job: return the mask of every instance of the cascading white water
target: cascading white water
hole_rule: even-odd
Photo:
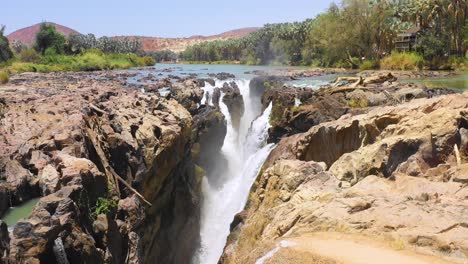
[[[201,215],[201,247],[194,259],[195,264],[216,264],[221,256],[229,231],[230,225],[235,214],[243,210],[251,187],[261,167],[273,148],[273,144],[265,144],[268,136],[269,118],[272,108],[271,104],[262,115],[255,119],[259,113],[255,113],[252,101],[250,97],[248,80],[240,80],[236,82],[244,99],[245,109],[240,128],[237,132],[232,125],[231,118],[227,106],[220,99],[220,109],[227,121],[227,134],[221,151],[227,162],[227,167],[223,176],[227,180],[220,186],[216,186],[209,181],[209,177],[205,177],[202,184],[203,194],[203,201]],[[212,86],[205,87],[205,92],[212,91]]]
[[[208,101],[208,105],[213,105],[213,104],[211,100],[213,93],[214,89],[216,88],[219,83],[215,83],[215,86],[212,86],[210,83],[206,82],[205,81],[205,85],[202,89],[204,90],[204,94],[202,100],[201,99],[201,104],[203,105],[207,103],[207,96],[208,96],[210,100]]]

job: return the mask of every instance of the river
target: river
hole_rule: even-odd
[[[158,71],[159,77],[166,77],[170,75],[183,76],[194,74],[201,78],[208,77],[212,73],[225,72],[235,74],[235,78],[223,81],[217,80],[214,86],[207,83],[203,89],[206,94],[211,95],[215,87],[222,87],[223,83],[232,81],[236,83],[243,97],[245,110],[240,125],[237,129],[233,126],[227,106],[220,99],[220,110],[224,114],[227,125],[227,133],[220,153],[226,161],[223,170],[223,175],[206,175],[203,180],[202,185],[201,228],[200,232],[201,244],[193,260],[193,264],[216,264],[221,256],[229,232],[230,224],[235,214],[243,210],[251,187],[261,167],[271,151],[275,146],[267,142],[271,105],[262,112],[261,101],[253,100],[250,94],[250,81],[254,76],[253,71],[258,71],[283,69],[284,67],[253,66],[233,65],[188,65],[158,64],[156,69],[160,70],[170,68],[170,71]],[[444,87],[468,90],[468,74],[463,74],[455,77],[447,78],[416,80],[411,80],[433,87]],[[35,200],[13,209],[2,219],[12,227],[18,219],[28,216],[37,200]],[[307,78],[291,81],[290,84],[299,87],[306,87],[314,89],[333,80],[337,75],[327,75],[319,77]],[[141,69],[131,71],[139,73],[136,79],[154,72]],[[204,98],[201,104],[212,104]]]

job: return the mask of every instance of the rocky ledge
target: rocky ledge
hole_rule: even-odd
[[[419,84],[399,82],[397,77],[390,73],[381,73],[370,77],[340,77],[332,84],[323,86],[315,91],[308,88],[300,88],[287,86],[284,78],[272,76],[255,78],[251,83],[251,89],[262,95],[261,100],[264,110],[271,102],[273,105],[270,120],[270,142],[277,142],[283,137],[305,132],[312,127],[321,123],[335,120],[346,114],[355,115],[365,113],[379,107],[396,105],[420,98],[430,98],[442,95],[456,93],[451,89],[435,89]]]
[[[267,160],[252,189],[245,209],[235,217],[221,263],[254,263],[262,257],[269,260],[264,263],[307,263],[313,256],[306,255],[301,261],[300,256],[306,254],[311,246],[309,237],[315,234],[351,236],[364,236],[383,243],[394,251],[410,251],[436,256],[437,262],[433,259],[426,263],[448,263],[443,260],[458,263],[466,263],[468,256],[468,202],[468,92],[434,97],[435,93],[447,93],[443,90],[433,91],[423,87],[399,84],[389,80],[376,85],[364,85],[362,80],[357,80],[357,84],[343,87],[329,87],[311,96],[311,101],[298,108],[317,108],[317,98],[320,94],[337,95],[345,101],[356,96],[367,100],[368,106],[353,110],[349,105],[340,113],[327,119],[312,123],[307,131],[282,138]],[[383,98],[379,106],[369,107],[376,97]],[[318,263],[336,263],[337,258],[324,260],[319,257]],[[325,252],[315,251],[319,256]],[[323,99],[322,104],[331,104]]]
[[[149,263],[156,259],[161,263],[188,263],[199,242],[200,175],[194,163],[193,150],[195,145],[207,148],[205,143],[200,146],[199,139],[208,137],[209,127],[216,127],[220,145],[226,132],[224,118],[217,109],[206,109],[200,112],[195,109],[203,94],[193,82],[174,85],[171,101],[153,93],[142,93],[138,90],[125,87],[116,74],[100,79],[98,74],[74,73],[53,73],[49,74],[23,74],[14,76],[9,84],[0,87],[0,215],[11,206],[15,206],[34,197],[42,197],[28,218],[17,223],[9,235],[4,223],[0,229],[1,263]],[[187,93],[182,89],[181,84],[189,88]],[[222,147],[210,145],[214,149]]]

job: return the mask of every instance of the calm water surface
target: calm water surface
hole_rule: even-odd
[[[421,83],[429,87],[436,88],[447,88],[463,90],[468,90],[468,72],[466,73],[462,73],[456,76],[451,77],[435,78],[420,79],[408,80],[404,80],[408,82]]]
[[[5,214],[2,218],[1,220],[7,224],[9,229],[11,230],[17,222],[21,219],[28,218],[31,213],[34,207],[37,203],[39,201],[39,197],[28,201],[20,205],[15,207],[11,207]]]

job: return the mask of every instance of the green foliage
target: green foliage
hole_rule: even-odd
[[[382,69],[393,70],[415,70],[422,69],[424,62],[424,60],[422,56],[416,53],[401,53],[395,52],[380,61],[380,65]]]
[[[24,49],[26,50],[22,50],[19,55],[19,60],[22,62],[29,62],[36,63],[40,61],[41,57],[34,49]]]
[[[348,101],[348,106],[354,108],[364,108],[368,107],[368,100],[365,98],[352,98],[352,99]]]
[[[151,57],[157,62],[174,62],[178,60],[178,56],[175,52],[168,50],[162,50],[164,51],[152,52],[142,52],[138,53],[138,54]]]
[[[374,61],[367,60],[365,61],[359,66],[359,70],[361,71],[370,70],[378,68],[378,63]]]
[[[430,31],[426,31],[418,38],[418,42],[416,46],[416,50],[423,55],[425,60],[429,61],[429,62],[437,58],[449,57],[450,49],[450,37],[443,33],[437,33]]]
[[[468,23],[466,20],[465,23],[466,25],[463,27],[462,34],[465,45],[465,46],[468,45]]]
[[[65,48],[66,40],[64,36],[58,32],[54,26],[46,23],[42,23],[40,27],[40,31],[37,33],[34,48],[40,53],[44,55],[47,49],[54,49],[56,53],[61,54],[64,52]]]
[[[106,214],[106,215],[110,213],[116,209],[118,205],[117,201],[107,198],[103,197],[99,197],[96,202],[96,205],[93,212],[92,213],[92,217],[95,218],[99,215],[102,214]]]
[[[425,32],[420,41],[418,51],[422,53],[426,60],[442,63],[446,63],[446,54],[462,57],[466,54],[468,46],[468,29],[467,25],[468,13],[468,1],[456,0],[422,0],[406,1],[360,0],[343,0],[340,5],[332,4],[328,10],[314,18],[302,22],[274,24],[269,24],[241,39],[201,43],[190,47],[180,54],[180,59],[188,61],[233,61],[251,65],[265,64],[308,65],[330,67],[374,68],[382,57],[393,52],[398,34],[402,33],[418,24]],[[377,62],[373,66],[367,60]]]
[[[66,48],[68,54],[77,54],[85,52],[86,50],[93,49],[97,49],[98,47],[98,42],[96,38],[93,34],[81,35],[83,34],[75,34],[77,35],[73,35],[69,36],[68,40],[68,44]]]
[[[148,56],[143,56],[145,57],[141,57],[141,64],[143,64],[145,66],[154,66],[156,64],[156,60],[152,57]]]
[[[142,46],[141,41],[137,38],[118,38],[102,37],[97,39],[93,34],[89,34],[85,35],[71,35],[68,39],[68,43],[66,49],[68,54],[76,54],[83,53],[87,50],[93,49],[97,49],[102,51],[106,53],[137,53],[141,52]]]
[[[1,26],[0,29],[0,62],[5,62],[13,58],[13,54],[10,48],[8,39],[7,38],[4,34],[5,26]]]
[[[12,44],[11,43],[11,47],[15,54],[19,54],[23,51],[27,49],[28,49],[28,47],[20,41],[18,40],[14,40]]]
[[[81,54],[71,56],[69,55],[58,54],[52,49],[51,49],[46,51],[44,56],[37,55],[24,56],[25,60],[21,55],[19,62],[15,62],[7,68],[11,73],[34,72],[49,72],[72,71],[87,71],[104,70],[127,69],[133,67],[139,67],[153,65],[155,64],[153,59],[149,57],[140,57],[134,54],[123,54],[117,53],[111,54],[107,54],[99,50],[89,50]],[[23,51],[25,52],[35,54],[30,51]]]
[[[0,84],[4,84],[8,82],[9,80],[9,75],[7,71],[0,71]]]

